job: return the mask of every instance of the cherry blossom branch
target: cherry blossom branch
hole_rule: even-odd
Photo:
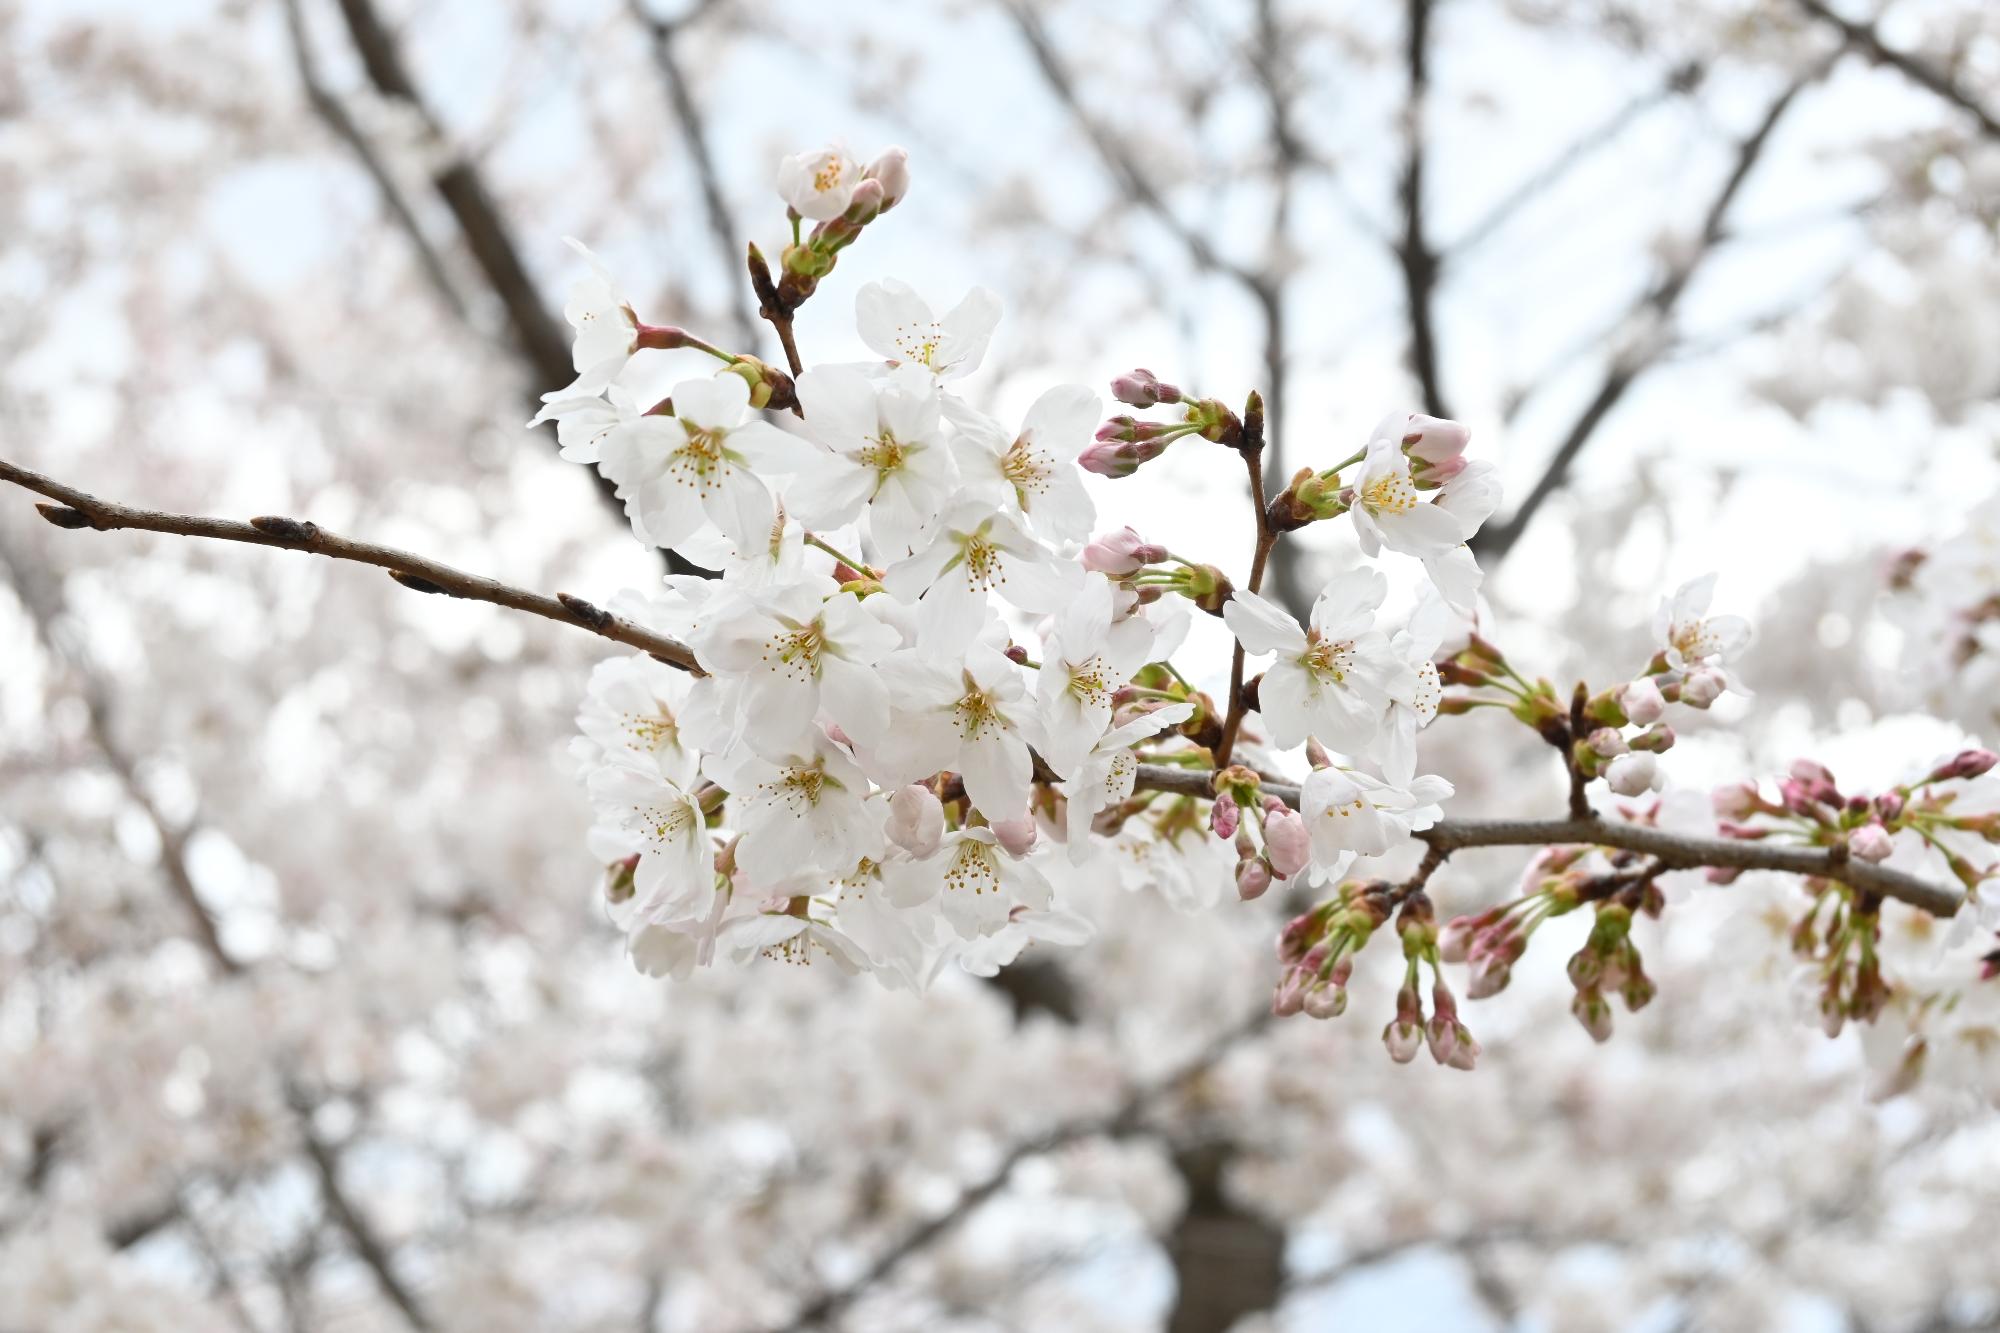
[[[1810,15],[1840,31],[1847,43],[1874,63],[1895,70],[1909,80],[1969,115],[1985,136],[2000,142],[2000,119],[1969,91],[1918,57],[1889,47],[1873,25],[1848,19],[1837,13],[1820,0],[1799,0],[1800,6]]]
[[[1838,880],[1860,890],[1895,899],[1940,918],[1956,914],[1962,895],[1908,873],[1848,858],[1844,849],[1777,845],[1768,842],[1696,837],[1651,826],[1597,818],[1544,819],[1447,819],[1413,836],[1441,855],[1478,847],[1592,845],[1633,851],[1658,858],[1663,871],[1713,867],[1773,871]],[[1134,788],[1195,796],[1212,796],[1213,771],[1140,764]],[[1298,809],[1301,788],[1290,784],[1265,781],[1259,790]]]
[[[266,517],[249,522],[171,514],[116,505],[0,458],[0,478],[60,503],[38,506],[47,520],[64,528],[132,529],[298,550],[380,567],[412,590],[484,601],[567,624],[646,652],[670,666],[701,674],[688,646],[565,594],[549,597],[455,569],[427,557],[342,537],[297,519]],[[1694,838],[1643,825],[1573,817],[1563,820],[1446,820],[1414,836],[1442,852],[1484,846],[1599,845],[1655,855],[1668,870],[1713,867],[1776,871],[1835,879],[1945,918],[1956,913],[1961,895],[1903,872],[1845,858],[1844,849],[1787,847],[1748,841]],[[1212,797],[1214,770],[1140,765],[1136,789]],[[1290,783],[1264,782],[1262,791],[1297,809],[1301,790]],[[1230,712],[1237,714],[1242,698],[1239,680]],[[1260,470],[1253,472],[1255,489],[1261,490]],[[1271,539],[1260,531],[1260,548]]]
[[[58,527],[104,531],[127,529],[237,542],[306,552],[383,568],[400,584],[415,591],[483,601],[567,624],[647,652],[666,664],[702,675],[691,650],[683,644],[565,593],[552,597],[518,588],[405,551],[339,536],[308,521],[272,516],[257,517],[247,522],[139,509],[109,502],[0,458],[0,478],[60,503],[38,506],[45,519]]]

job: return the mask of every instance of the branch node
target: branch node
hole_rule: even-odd
[[[269,536],[285,541],[306,544],[317,538],[319,534],[316,524],[287,517],[266,515],[253,517],[249,520],[250,525]]]
[[[447,588],[429,579],[400,570],[387,570],[390,577],[403,586],[416,592],[439,595],[453,595]]]
[[[37,503],[36,508],[44,519],[53,525],[63,529],[77,530],[96,526],[87,513],[78,509],[64,505],[44,503]]]
[[[612,618],[610,614],[590,602],[566,593],[559,592],[556,599],[582,623],[594,630],[601,631],[609,625]]]

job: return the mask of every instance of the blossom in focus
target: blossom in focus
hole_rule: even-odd
[[[761,419],[743,420],[749,405],[749,387],[740,375],[725,374],[680,382],[673,390],[674,416],[644,415],[611,432],[602,442],[599,468],[615,485],[639,538],[654,546],[673,549],[710,523],[739,547],[765,540],[777,511],[766,479],[794,471],[802,443]]]
[[[836,218],[846,211],[855,189],[863,178],[862,167],[838,143],[816,151],[789,155],[781,160],[777,173],[777,189],[789,207],[806,219],[822,222]]]
[[[1755,637],[1749,622],[1740,616],[1707,614],[1719,576],[1711,573],[1686,582],[1670,598],[1663,598],[1656,612],[1653,627],[1655,640],[1664,651],[1669,667],[1685,672],[1704,665],[1721,667],[1738,658]]]
[[[1302,743],[1310,736],[1353,755],[1369,752],[1382,734],[1391,692],[1402,689],[1410,669],[1397,657],[1386,635],[1373,628],[1374,613],[1386,595],[1387,581],[1377,570],[1359,569],[1338,575],[1326,585],[1312,608],[1309,627],[1302,628],[1285,611],[1253,592],[1237,591],[1223,608],[1224,620],[1248,653],[1276,655],[1259,688],[1259,708],[1275,745],[1285,749]]]
[[[941,319],[909,286],[892,278],[867,283],[857,295],[857,321],[864,344],[890,364],[918,366],[942,382],[958,378],[977,370],[1001,316],[1000,300],[985,288],[974,288]]]

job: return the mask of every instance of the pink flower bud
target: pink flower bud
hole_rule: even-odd
[[[1901,815],[1906,803],[1904,797],[1899,793],[1891,791],[1877,796],[1874,800],[1873,805],[1879,817],[1886,821],[1894,821]]]
[[[1240,861],[1237,866],[1235,880],[1240,900],[1251,901],[1262,896],[1268,889],[1272,881],[1271,867],[1263,857],[1255,857]]]
[[[881,211],[887,211],[907,196],[911,180],[907,152],[900,147],[890,147],[864,170],[864,178],[879,181],[882,192]]]
[[[889,816],[885,832],[890,842],[918,859],[927,858],[938,850],[944,830],[944,813],[939,799],[929,788],[919,784],[911,784],[896,791],[889,799]]]
[[[879,180],[864,179],[854,188],[848,207],[842,215],[842,222],[854,226],[862,226],[873,220],[887,207],[884,187]]]
[[[1617,696],[1619,705],[1631,723],[1646,727],[1657,721],[1664,715],[1666,704],[1657,684],[1651,677],[1642,677],[1629,683],[1620,689]]]
[[[1330,1019],[1340,1016],[1347,1006],[1348,994],[1343,984],[1315,986],[1306,992],[1303,1004],[1304,1013],[1315,1019]]]
[[[1692,707],[1705,710],[1726,691],[1726,679],[1722,673],[1711,668],[1703,668],[1694,672],[1683,682],[1680,692],[1680,701]]]
[[[1789,769],[1790,776],[1795,779],[1810,786],[1837,787],[1836,781],[1830,771],[1823,765],[1811,759],[1801,758],[1793,761]]]
[[[996,821],[991,826],[999,845],[1014,856],[1026,856],[1036,845],[1038,838],[1038,828],[1034,817],[1030,814],[1018,818]]]
[[[1156,441],[1141,443],[1107,441],[1101,438],[1100,431],[1100,439],[1083,450],[1078,457],[1077,463],[1087,471],[1110,478],[1119,479],[1132,475],[1142,464],[1159,456],[1170,442]]]
[[[1111,383],[1112,394],[1118,401],[1134,407],[1147,408],[1163,403],[1179,403],[1184,395],[1178,387],[1160,381],[1150,370],[1138,368],[1115,377]]]
[[[1590,733],[1586,742],[1589,749],[1600,757],[1613,758],[1627,753],[1630,747],[1619,730],[1611,727],[1602,727]]]
[[[1219,838],[1227,840],[1235,837],[1240,817],[1239,805],[1227,791],[1217,796],[1211,808],[1210,821],[1211,831]]]
[[[1472,961],[1468,975],[1466,988],[1469,999],[1486,999],[1503,991],[1511,980],[1511,962],[1498,954],[1484,954]]]
[[[1655,756],[1649,753],[1635,752],[1614,758],[1606,769],[1606,779],[1613,792],[1624,797],[1637,797],[1659,788],[1663,783]]]
[[[1266,852],[1274,873],[1281,878],[1290,879],[1304,869],[1311,856],[1310,835],[1304,820],[1297,812],[1287,809],[1267,816],[1265,822],[1265,838]]]
[[[1747,818],[1759,811],[1762,803],[1755,785],[1745,782],[1738,782],[1715,788],[1711,796],[1711,802],[1714,813],[1721,819],[1739,820]]]
[[[1847,844],[1850,855],[1857,859],[1872,863],[1878,863],[1888,858],[1894,850],[1891,836],[1881,825],[1871,823],[1854,830],[1848,835]]]
[[[1987,749],[1969,749],[1961,752],[1932,772],[1928,781],[1943,781],[1957,779],[1969,779],[1981,776],[1993,769],[2000,756]]]
[[[1410,1064],[1422,1047],[1424,1038],[1424,1026],[1420,1023],[1392,1020],[1384,1029],[1383,1042],[1392,1060],[1399,1064]]]
[[[1405,453],[1410,457],[1436,467],[1459,459],[1469,444],[1470,429],[1461,423],[1420,414],[1411,414],[1405,427],[1402,442]]]
[[[1481,918],[1473,916],[1459,916],[1448,921],[1440,930],[1438,945],[1440,961],[1462,964],[1467,959],[1471,942],[1475,934],[1484,924]]]
[[[1333,767],[1333,758],[1322,744],[1315,738],[1308,736],[1305,746],[1305,754],[1309,764],[1315,770]]]
[[[1661,753],[1671,748],[1675,743],[1677,738],[1673,728],[1663,724],[1655,724],[1630,741],[1631,748],[1638,751]]]
[[[1593,1039],[1600,1044],[1609,1040],[1613,1031],[1612,1013],[1608,1002],[1600,990],[1581,991],[1574,997],[1571,1008],[1573,1014]]]
[[[1081,553],[1081,560],[1085,568],[1112,576],[1130,575],[1145,565],[1168,558],[1164,547],[1146,542],[1135,530],[1128,526],[1111,533],[1101,535],[1092,540]]]

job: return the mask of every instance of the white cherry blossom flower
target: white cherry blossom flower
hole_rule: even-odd
[[[742,678],[739,702],[749,743],[768,755],[785,755],[822,713],[856,742],[872,742],[888,724],[888,695],[873,667],[901,644],[899,633],[875,619],[856,595],[847,591],[825,598],[811,585],[798,584],[746,596],[737,605],[707,619],[690,642],[705,669]]]
[[[1037,704],[1045,740],[1043,757],[1058,775],[1067,776],[1102,736],[1112,717],[1112,696],[1148,659],[1155,639],[1151,624],[1139,616],[1114,621],[1112,589],[1104,574],[1092,573],[1086,576],[1082,590],[1060,614],[1042,649],[1042,663],[1037,675]]]
[[[1350,511],[1363,552],[1372,557],[1384,548],[1420,558],[1440,556],[1465,542],[1460,518],[1430,501],[1412,479],[1409,460],[1395,434],[1383,435],[1379,432],[1369,442],[1354,489]]]
[[[1443,815],[1439,803],[1452,794],[1452,785],[1441,777],[1424,775],[1407,784],[1391,784],[1357,771],[1332,767],[1314,770],[1301,787],[1301,808],[1312,840],[1313,862],[1310,873],[1331,881],[1344,874],[1357,856],[1379,856],[1389,851],[1415,832],[1431,827]]]
[[[881,871],[891,902],[905,911],[937,902],[954,931],[969,940],[994,933],[1006,926],[1016,908],[1047,912],[1053,901],[1053,887],[1031,859],[1014,857],[1001,848],[991,828],[968,826],[948,833],[938,854],[926,860],[889,862]]]
[[[1091,824],[1098,813],[1128,800],[1135,787],[1139,762],[1131,747],[1187,720],[1195,711],[1192,703],[1177,703],[1158,708],[1103,734],[1066,780],[1056,784],[1066,800],[1066,833],[1069,860],[1080,865],[1091,859],[1097,850]]]
[[[848,207],[855,188],[863,178],[863,166],[848,154],[843,145],[835,143],[815,152],[805,152],[787,156],[781,160],[777,174],[777,190],[788,206],[807,219],[823,222],[840,216]]]
[[[592,766],[606,762],[605,755],[621,754],[657,768],[663,777],[683,785],[693,780],[699,768],[699,754],[682,734],[680,715],[687,705],[694,686],[690,676],[643,653],[601,661],[593,670],[577,719],[579,730],[598,750]]]
[[[603,441],[617,429],[638,419],[639,412],[630,394],[613,384],[601,393],[578,395],[559,391],[546,396],[541,410],[527,423],[530,428],[548,421],[556,422],[560,457],[568,461],[589,464],[599,463]]]
[[[998,298],[985,288],[974,287],[941,321],[907,284],[891,279],[866,283],[857,296],[857,324],[865,345],[893,365],[911,364],[924,368],[940,382],[960,378],[978,368],[1002,313]]]
[[[882,855],[880,822],[864,805],[869,790],[862,771],[847,753],[816,729],[795,739],[796,750],[774,761],[744,746],[732,754],[711,754],[705,759],[704,774],[730,792],[730,806],[741,833],[736,852],[737,865],[758,887],[777,885],[810,869],[845,875],[866,855],[878,859]]]
[[[630,930],[646,924],[671,925],[696,921],[710,913],[717,893],[712,844],[700,806],[684,787],[664,775],[656,765],[614,761],[592,773],[588,784],[591,801],[603,826],[640,857],[634,871],[634,899],[620,914]]]
[[[851,522],[865,511],[876,546],[892,558],[903,555],[927,533],[951,499],[957,470],[943,436],[938,396],[930,380],[900,374],[874,381],[849,366],[828,366],[807,371],[796,384],[810,430],[827,449],[808,458],[791,493],[805,523],[820,528]]]
[[[1755,638],[1749,622],[1738,615],[1707,615],[1719,575],[1711,573],[1684,583],[1671,598],[1663,598],[1656,612],[1653,627],[1655,639],[1664,650],[1670,667],[1685,672],[1700,666],[1723,666],[1740,656]]]
[[[1309,736],[1354,755],[1371,750],[1381,733],[1391,692],[1401,689],[1410,670],[1396,657],[1385,634],[1372,628],[1373,614],[1386,596],[1387,580],[1375,569],[1356,569],[1332,578],[1315,602],[1309,628],[1302,629],[1285,611],[1255,593],[1237,591],[1223,608],[1224,620],[1249,654],[1276,653],[1259,686],[1259,707],[1274,745],[1282,749],[1299,745]]]
[[[1063,582],[1051,552],[1010,517],[972,501],[962,502],[942,519],[924,547],[884,571],[883,586],[904,603],[924,602],[930,629],[947,649],[970,640],[989,616],[988,593],[997,593],[1022,610],[1045,613],[1059,607],[1074,589]]]
[[[621,373],[637,348],[638,320],[629,303],[619,293],[619,284],[600,258],[575,238],[565,238],[565,243],[588,262],[590,272],[573,282],[563,312],[573,330],[572,359],[578,378],[569,385],[545,395],[545,402],[584,397],[599,393]]]
[[[1080,947],[1090,942],[1097,934],[1093,923],[1079,914],[1059,909],[1045,911],[1018,906],[1010,911],[1007,921],[993,932],[966,943],[958,953],[959,964],[969,975],[991,977],[1016,960],[1023,949],[1032,943],[1041,942],[1060,947]]]
[[[990,823],[1025,815],[1032,787],[1031,718],[1019,667],[986,644],[974,643],[965,653],[961,665],[946,668],[909,649],[892,655],[879,666],[892,702],[892,723],[880,745],[865,753],[877,778],[898,784],[945,770],[960,773],[972,804]]]
[[[1434,492],[1433,507],[1449,511],[1460,523],[1460,544],[1421,558],[1430,581],[1451,608],[1462,615],[1475,616],[1483,574],[1467,544],[1497,509],[1502,493],[1497,467],[1483,459],[1466,463]]]
[[[1080,385],[1059,385],[1043,393],[1030,407],[1018,432],[1010,433],[993,420],[967,409],[953,418],[960,429],[958,454],[967,494],[1019,517],[1028,527],[1054,542],[1084,542],[1096,515],[1075,459],[1092,440],[1102,406],[1097,395]]]
[[[741,549],[767,539],[776,509],[764,477],[793,470],[799,456],[800,442],[760,419],[743,420],[749,403],[749,387],[740,375],[727,374],[680,382],[673,391],[674,416],[644,415],[609,434],[601,444],[600,470],[615,483],[639,538],[663,549],[678,546],[709,521]]]
[[[1379,756],[1385,776],[1393,783],[1408,783],[1415,775],[1417,733],[1436,717],[1442,696],[1442,681],[1434,659],[1451,621],[1451,610],[1437,595],[1426,595],[1412,613],[1407,626],[1393,637],[1390,647],[1406,668],[1404,676],[1391,687],[1387,719]]]

